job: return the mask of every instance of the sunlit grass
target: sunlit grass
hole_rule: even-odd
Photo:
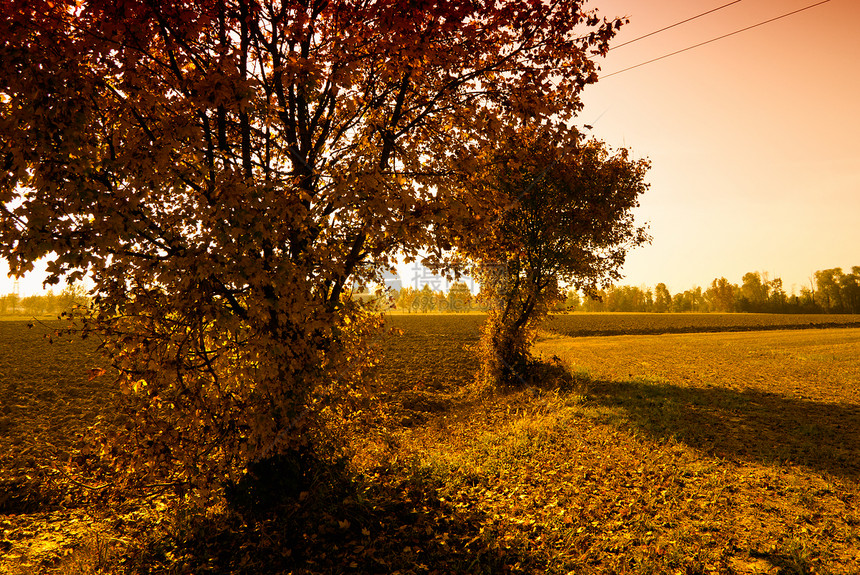
[[[401,430],[396,439],[398,453],[412,452],[412,468],[439,480],[443,496],[480,513],[495,545],[527,549],[535,564],[548,572],[689,573],[727,572],[854,573],[858,568],[860,514],[856,511],[859,445],[854,432],[860,428],[858,330],[806,331],[703,334],[571,339],[548,334],[535,350],[546,358],[558,356],[579,382],[576,390],[525,389],[488,399],[465,410],[432,418],[425,426]]]

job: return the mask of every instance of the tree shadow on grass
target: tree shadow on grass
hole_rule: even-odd
[[[213,521],[212,517],[187,515],[166,531],[126,554],[126,569],[134,573],[197,572],[266,574],[287,572],[306,575],[327,573],[400,574],[437,573],[547,573],[549,568],[545,561],[533,555],[522,545],[497,540],[486,526],[488,521],[482,513],[452,504],[439,494],[440,481],[429,474],[384,466],[320,496],[315,495],[279,505],[262,514],[228,513]]]
[[[803,400],[755,390],[739,391],[722,388],[693,388],[643,380],[627,381],[592,381],[589,385],[589,396],[599,404],[622,408],[635,428],[661,439],[672,437],[704,452],[727,459],[802,465],[816,471],[860,482],[860,406],[849,404],[835,404]]]

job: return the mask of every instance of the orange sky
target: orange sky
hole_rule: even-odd
[[[769,24],[602,80],[586,89],[580,123],[594,125],[592,133],[613,146],[629,146],[638,156],[652,159],[651,188],[643,198],[638,220],[649,222],[654,243],[630,253],[622,284],[635,285],[665,283],[673,293],[698,285],[704,287],[721,275],[738,284],[746,271],[764,271],[782,278],[787,291],[807,283],[814,270],[860,264],[860,1],[832,0],[825,4]],[[819,0],[743,0],[720,11],[610,52],[601,65],[604,75],[815,3]],[[606,16],[625,15],[632,19],[615,40],[616,45],[730,2],[726,0],[591,0],[590,5]],[[39,281],[36,275],[20,283],[22,296],[39,290]],[[0,294],[11,291],[12,281],[5,277],[5,263],[0,262]]]
[[[638,212],[640,221],[649,221],[653,243],[629,254],[623,283],[630,285],[665,283],[673,293],[698,285],[705,287],[717,276],[739,283],[745,271],[764,271],[783,279],[786,290],[804,285],[815,270],[860,264],[860,1],[832,0],[826,4],[701,47],[599,81],[586,89],[582,124],[593,124],[592,134],[613,146],[626,146],[654,163],[648,178],[651,184]],[[743,0],[710,15],[612,51],[601,63],[603,76],[622,69],[815,3],[818,0]],[[625,15],[632,21],[616,36],[616,45],[725,4],[731,0],[593,0],[589,3],[606,16]]]

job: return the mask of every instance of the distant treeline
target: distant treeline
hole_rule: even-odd
[[[750,272],[744,275],[740,285],[731,283],[724,277],[714,279],[708,288],[695,287],[673,295],[662,282],[653,287],[615,286],[597,292],[594,298],[585,296],[574,290],[568,291],[566,300],[557,304],[554,311],[619,312],[743,312],[778,313],[860,313],[860,266],[853,266],[850,273],[844,273],[840,267],[814,272],[808,286],[801,287],[799,293],[786,294],[781,278],[770,279],[766,273]],[[479,310],[485,307],[480,296],[473,296],[464,282],[454,282],[448,293],[431,289],[426,283],[422,291],[409,287],[390,293],[384,304],[395,309],[410,312],[455,312]]]
[[[65,288],[61,293],[57,294],[51,291],[41,295],[34,295],[22,297],[16,294],[9,294],[0,296],[0,315],[40,316],[49,315],[59,315],[72,309],[77,306],[84,306],[88,304],[88,299],[82,288],[76,286]]]
[[[770,279],[766,273],[750,272],[744,275],[740,285],[731,283],[724,277],[714,279],[706,290],[698,287],[672,294],[662,282],[653,287],[614,286],[598,291],[595,298],[585,296],[574,290],[568,291],[566,300],[555,305],[554,311],[619,312],[745,312],[782,313],[860,313],[860,266],[853,266],[849,274],[838,268],[816,271],[810,279],[810,284],[800,288],[800,293],[786,294],[781,278]],[[485,310],[487,305],[479,295],[474,297],[465,282],[454,282],[448,291],[434,290],[426,283],[420,291],[410,287],[378,294],[359,293],[355,296],[368,302],[373,301],[381,308],[421,313],[434,312],[464,312]],[[23,297],[13,294],[0,296],[0,315],[18,315],[25,316],[58,315],[77,306],[87,305],[88,299],[82,287],[68,287],[58,294],[50,291],[45,294]]]
[[[850,273],[844,273],[841,268],[816,271],[808,286],[801,287],[799,293],[786,294],[781,278],[770,279],[766,273],[751,272],[744,274],[740,285],[731,283],[724,277],[714,279],[708,288],[695,287],[672,295],[663,283],[657,284],[653,289],[627,286],[615,286],[597,293],[599,299],[583,298],[576,293],[570,294],[564,307],[569,310],[600,312],[725,312],[795,313],[860,313],[860,267],[855,266]]]

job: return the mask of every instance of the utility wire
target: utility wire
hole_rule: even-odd
[[[622,47],[640,40],[657,34],[662,32],[712,13],[742,1],[743,0],[734,0],[734,1],[705,12],[670,25],[660,29],[638,37],[618,45],[611,47],[609,51]]]
[[[740,33],[787,17],[821,5],[831,1],[829,0],[822,0],[822,1],[758,23],[717,37],[664,55],[618,71],[599,77],[602,79],[617,75],[630,70],[641,67],[654,62],[697,48]]]

